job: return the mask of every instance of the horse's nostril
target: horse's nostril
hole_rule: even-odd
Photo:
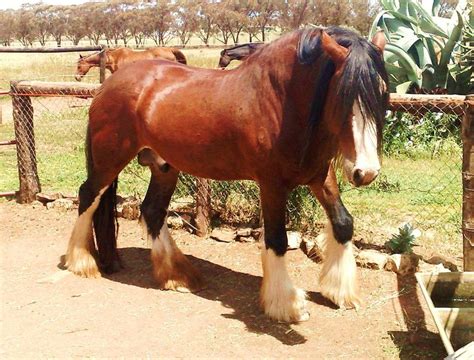
[[[363,180],[364,174],[363,170],[359,169],[355,169],[353,173],[353,181],[356,186],[358,186],[362,184]]]

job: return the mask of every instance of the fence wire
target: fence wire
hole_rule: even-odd
[[[453,238],[460,239],[462,195],[461,173],[462,159],[461,125],[462,105],[450,105],[435,107],[417,103],[399,106],[396,111],[388,111],[384,135],[382,172],[373,184],[364,188],[352,188],[339,176],[339,185],[344,203],[355,218],[356,233],[372,239],[385,238],[396,232],[401,225],[408,222],[422,230],[426,237],[449,240]],[[18,154],[21,172],[31,171],[31,161],[36,163],[42,190],[46,193],[59,192],[70,195],[76,194],[80,185],[86,178],[84,144],[90,98],[85,96],[56,96],[42,96],[23,92],[21,96],[14,96],[14,118],[31,119],[31,123],[23,124],[22,134],[15,134],[20,148],[34,147],[30,152]],[[222,223],[235,225],[258,226],[260,218],[259,191],[257,185],[250,181],[211,181],[211,213],[215,224]],[[307,187],[299,187],[290,194],[287,209],[288,227],[311,233],[317,232],[326,222],[324,213]],[[119,191],[123,196],[132,195],[142,199],[146,191],[150,176],[148,169],[140,166],[135,159],[120,175]],[[174,206],[192,209],[199,188],[194,177],[182,173],[176,192],[173,197]],[[13,122],[2,125],[1,140],[13,137]],[[1,162],[13,164],[13,152],[0,149]],[[1,183],[5,188],[0,191],[12,190],[15,185],[16,173],[12,178]]]

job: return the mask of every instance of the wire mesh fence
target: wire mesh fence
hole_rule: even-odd
[[[387,115],[384,137],[382,172],[375,182],[364,188],[353,188],[340,177],[339,184],[343,201],[356,220],[356,234],[363,234],[375,242],[396,232],[401,225],[408,222],[422,230],[426,238],[451,243],[453,238],[461,239],[462,186],[461,182],[462,144],[460,133],[461,116],[464,110],[462,102],[433,104],[432,98],[424,101],[394,105]],[[37,92],[37,88],[14,90],[13,102],[13,119],[17,126],[15,135],[13,123],[2,126],[2,139],[15,136],[18,142],[18,160],[20,173],[30,174],[36,165],[42,192],[48,193],[59,192],[74,196],[86,176],[84,150],[84,141],[92,89],[62,84],[63,90]],[[210,181],[211,196],[210,211],[214,224],[221,223],[250,226],[258,226],[260,217],[259,192],[257,185],[250,181]],[[324,213],[307,187],[299,187],[293,191],[289,197],[287,209],[288,227],[315,234],[326,222]],[[149,179],[149,171],[135,160],[120,174],[119,193],[142,198],[145,194]],[[174,205],[193,208],[196,194],[200,189],[194,176],[182,174],[173,199]],[[18,188],[17,176],[11,168],[2,183],[0,191]],[[16,167],[16,153],[0,149],[1,162],[11,167]]]

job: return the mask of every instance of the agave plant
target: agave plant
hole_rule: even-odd
[[[430,91],[437,89],[446,89],[448,93],[467,93],[472,83],[473,67],[469,60],[472,56],[472,47],[468,45],[472,43],[473,23],[472,5],[468,4],[466,0],[460,0],[450,19],[438,16],[440,7],[440,0],[381,0],[382,10],[376,17],[372,25],[369,37],[373,36],[378,29],[383,29],[388,39],[385,54],[386,66],[389,73],[392,86],[391,90],[400,93],[405,93],[413,87]]]
[[[416,246],[415,241],[421,234],[419,230],[414,228],[411,224],[407,223],[405,225],[399,228],[399,234],[393,234],[391,239],[385,243],[386,247],[394,254],[401,254],[405,253],[409,254],[413,252],[413,246]]]

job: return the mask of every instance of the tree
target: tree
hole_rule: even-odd
[[[278,20],[278,25],[282,30],[287,31],[297,29],[302,25],[308,23],[312,4],[311,5],[312,1],[308,0],[296,0],[292,1],[287,1],[282,5],[281,12],[280,16]]]
[[[231,1],[219,3],[216,13],[216,25],[223,39],[217,39],[227,45],[229,38],[232,38],[234,43],[238,43],[240,34],[247,24],[248,19],[247,16],[247,9],[244,5],[244,2],[235,3]]]
[[[145,27],[146,12],[144,8],[136,7],[128,12],[129,19],[128,22],[128,29],[130,33],[130,36],[134,39],[136,47],[139,47],[143,45],[145,39],[145,35],[146,25]]]
[[[62,6],[51,6],[48,17],[51,26],[50,29],[50,33],[56,41],[58,47],[62,46],[61,45],[62,39],[65,36],[66,32],[67,17],[66,14],[66,8]]]
[[[351,0],[350,2],[352,11],[349,19],[348,20],[349,25],[357,30],[365,36],[367,36],[373,19],[376,13],[378,13],[380,9],[379,3],[372,2],[371,0]]]
[[[198,30],[196,34],[199,38],[206,46],[209,45],[209,41],[212,36],[216,35],[218,30],[216,24],[217,8],[216,4],[207,2],[206,0],[199,0],[198,3],[198,11],[197,15],[198,19]]]
[[[0,43],[6,46],[10,46],[12,40],[15,36],[15,12],[9,10],[0,11]]]
[[[104,35],[106,26],[107,28],[106,16],[103,14],[106,8],[104,4],[98,3],[85,3],[84,6],[84,13],[83,20],[85,23],[85,27],[87,31],[87,36],[95,45],[99,45],[100,38]]]
[[[86,10],[84,6],[80,5],[76,5],[67,8],[65,12],[67,20],[66,27],[66,36],[74,45],[78,45],[81,39],[82,39],[88,35],[88,30],[87,25],[85,20],[84,22],[84,15],[86,14]]]
[[[39,4],[31,6],[31,10],[34,14],[33,20],[35,25],[36,35],[37,40],[40,42],[41,46],[45,46],[47,39],[51,32],[51,27],[50,18],[51,6],[40,3]]]
[[[455,10],[457,3],[458,5],[458,0],[441,0],[440,3],[439,16],[447,18],[450,18],[452,15],[454,10]]]
[[[261,37],[261,41],[265,42],[266,38],[266,33],[276,22],[282,9],[284,8],[285,2],[282,0],[253,0],[249,2],[249,16],[254,23],[254,27],[259,29]]]
[[[338,25],[348,26],[350,21],[351,15],[351,5],[349,1],[329,0],[315,0],[315,4],[310,15],[311,22],[312,24],[325,26]]]
[[[173,20],[172,13],[174,9],[174,6],[166,1],[162,0],[156,0],[147,10],[147,15],[145,31],[146,35],[154,41],[156,45],[164,46],[170,41],[173,35],[172,27],[173,25]]]
[[[14,35],[17,40],[24,46],[32,46],[35,39],[36,28],[34,14],[28,7],[23,7],[16,12],[15,11],[14,31]]]
[[[178,36],[180,40],[182,45],[185,46],[189,41],[191,37],[198,29],[199,24],[198,13],[198,7],[194,2],[183,0],[178,0],[175,7],[174,16],[174,31]]]

